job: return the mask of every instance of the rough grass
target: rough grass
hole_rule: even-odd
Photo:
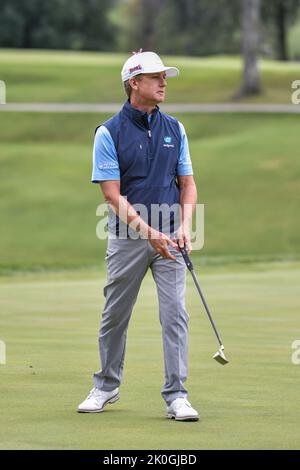
[[[1,216],[0,269],[2,274],[10,270],[43,269],[60,269],[96,265],[103,263],[105,242],[96,239],[96,226],[100,219],[96,215],[96,209],[102,198],[98,187],[89,182],[91,173],[93,128],[108,116],[99,115],[9,113],[0,115],[0,164],[1,168],[0,211]],[[177,116],[185,124],[189,137],[199,202],[205,204],[205,245],[199,256],[210,263],[228,263],[238,259],[242,261],[280,259],[294,259],[298,257],[300,242],[300,232],[298,212],[300,193],[299,188],[300,165],[298,157],[298,117],[291,115],[210,115],[203,114]]]
[[[124,98],[120,76],[120,70],[127,56],[113,53],[106,53],[24,50],[0,49],[0,79],[5,80],[7,88],[7,102],[121,102]],[[170,102],[179,103],[211,102],[216,103],[231,101],[233,95],[237,92],[240,85],[242,70],[242,62],[240,57],[232,57],[222,56],[203,58],[173,57],[164,57],[165,63],[180,67],[180,75],[178,79],[170,79],[168,87],[168,98]],[[267,60],[260,60],[261,66],[263,90],[263,95],[245,101],[268,103],[291,103],[291,83],[299,78],[300,64],[296,62],[284,63]]]

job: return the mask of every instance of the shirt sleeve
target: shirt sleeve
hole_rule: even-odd
[[[193,171],[191,159],[189,150],[189,146],[187,137],[184,126],[183,126],[181,122],[178,122],[179,124],[180,131],[181,135],[181,141],[180,154],[177,166],[177,174],[178,176],[182,176],[193,175]]]
[[[93,165],[91,181],[93,183],[98,183],[99,181],[112,180],[120,180],[120,171],[118,159],[116,149],[113,140],[109,131],[105,126],[100,126],[97,130],[94,141],[93,156]]]

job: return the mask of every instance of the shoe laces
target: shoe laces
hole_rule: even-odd
[[[92,397],[100,396],[101,394],[101,390],[100,390],[95,387],[94,387],[90,392],[88,396],[88,399]]]
[[[192,408],[191,404],[190,403],[187,399],[183,397],[180,397],[176,399],[175,400],[172,405],[173,405],[174,408],[178,409],[182,407],[183,406],[187,406],[191,408]]]
[[[90,392],[89,397],[88,395],[88,399],[92,397],[104,397],[104,398],[111,392],[106,392],[96,388],[95,386]]]
[[[95,396],[95,388],[93,388],[90,392],[87,398],[88,399],[92,397],[93,396]]]

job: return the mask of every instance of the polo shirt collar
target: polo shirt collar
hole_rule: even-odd
[[[136,122],[141,125],[148,127],[147,122],[148,124],[148,113],[143,111],[141,111],[131,106],[131,105],[128,99],[123,107],[123,110],[128,117]],[[151,121],[154,119],[159,111],[159,107],[156,105],[155,109],[152,111],[151,116]]]

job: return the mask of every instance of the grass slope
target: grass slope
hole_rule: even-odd
[[[38,114],[10,113],[0,116],[0,158],[1,176],[0,199],[1,230],[0,251],[0,271],[47,268],[58,269],[96,265],[103,263],[105,243],[97,239],[95,232],[99,219],[96,215],[96,207],[102,199],[98,186],[90,184],[92,156],[93,128],[108,117],[103,115]],[[299,184],[300,166],[298,155],[298,117],[291,115],[218,115],[203,114],[177,116],[184,124],[188,132],[199,201],[205,204],[205,244],[200,257],[223,263],[228,259],[235,260],[297,258],[300,246],[300,230],[298,213],[300,188]]]
[[[74,276],[34,275],[16,278],[4,279],[0,282],[1,336],[7,347],[7,364],[0,366],[0,449],[292,449],[299,448],[298,430],[299,422],[298,392],[300,384],[297,366],[291,363],[291,344],[300,334],[298,325],[300,268],[299,263],[293,266],[285,266],[280,269],[271,265],[263,270],[255,269],[251,272],[217,272],[209,274],[198,268],[198,274],[205,296],[224,341],[230,364],[223,368],[211,359],[217,344],[192,281],[188,277],[187,304],[190,317],[189,379],[187,383],[190,400],[201,413],[201,421],[196,423],[179,423],[165,419],[165,406],[160,396],[163,379],[162,343],[154,284],[149,273],[145,279],[130,323],[121,400],[101,414],[83,415],[76,414],[76,407],[92,387],[92,373],[99,369],[97,346],[98,314],[102,310],[103,299],[101,290],[106,280],[101,273],[74,274]]]
[[[120,70],[127,57],[126,55],[107,53],[52,51],[0,49],[0,79],[6,81],[7,91],[7,102],[122,102],[124,97],[120,77]],[[174,57],[163,57],[167,64],[179,66],[180,72],[180,78],[169,81],[168,96],[170,102],[186,103],[205,102],[219,103],[231,101],[232,97],[237,91],[240,85],[242,70],[242,62],[240,57],[232,57],[222,56],[203,58]],[[296,62],[284,63],[267,60],[261,60],[262,81],[264,90],[262,96],[248,99],[252,102],[275,103],[291,103],[291,83],[299,78],[300,64]]]

